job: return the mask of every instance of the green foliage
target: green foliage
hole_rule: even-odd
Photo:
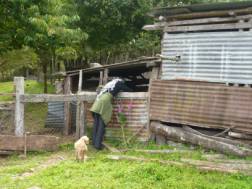
[[[127,142],[125,134],[124,129],[127,123],[127,119],[126,115],[122,112],[118,112],[118,115],[117,116],[119,124],[121,128],[123,141],[124,141],[124,145],[127,145]]]
[[[8,51],[4,53],[0,56],[0,72],[13,72],[24,68],[28,68],[32,69],[36,68],[38,60],[38,57],[34,50],[28,47],[24,47],[21,49],[16,49]]]

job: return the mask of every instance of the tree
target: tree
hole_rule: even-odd
[[[37,64],[38,60],[37,54],[34,51],[34,50],[28,47],[24,47],[20,49],[15,49],[8,51],[1,55],[0,56],[0,65],[0,72],[3,80],[6,77],[10,76],[15,72],[20,70],[29,69],[33,69],[37,68]]]
[[[55,61],[56,53],[57,49],[66,49],[71,47],[74,50],[79,48],[77,48],[81,41],[86,39],[87,35],[79,28],[75,25],[79,19],[77,14],[75,4],[70,0],[42,0],[40,1],[35,1],[35,3],[31,5],[27,3],[26,12],[28,19],[27,25],[30,27],[27,28],[27,34],[25,37],[25,43],[31,47],[34,48],[40,59],[40,64],[42,68],[44,75],[44,92],[47,93],[47,70],[49,63],[54,59]]]
[[[88,40],[84,45],[84,51],[88,50],[96,55],[98,54],[100,58],[99,62],[104,62],[102,59],[102,54],[105,54],[105,58],[111,53],[112,49],[116,49],[119,45],[127,43],[135,37],[141,31],[142,27],[148,19],[146,13],[150,6],[149,2],[144,0],[95,0],[76,0],[78,6],[78,10],[80,17],[80,26],[82,30],[87,32],[89,36]]]

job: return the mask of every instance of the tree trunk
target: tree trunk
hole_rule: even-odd
[[[47,87],[48,89],[47,84],[47,64],[44,64],[43,66],[44,80],[44,93],[47,93],[48,92]]]
[[[50,63],[49,62],[50,66],[50,82],[52,86],[53,83],[52,77],[53,69],[53,58],[52,56]]]

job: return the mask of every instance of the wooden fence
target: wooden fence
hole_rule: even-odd
[[[95,93],[85,92],[79,92],[76,94],[57,95],[53,94],[25,94],[24,91],[24,78],[22,77],[15,77],[14,80],[15,89],[15,93],[14,96],[16,97],[15,102],[15,135],[18,136],[23,136],[24,134],[24,103],[28,103],[29,102],[33,103],[48,102],[64,102],[68,104],[73,101],[77,102],[76,125],[76,138],[79,138],[84,135],[85,127],[85,123],[84,102],[93,102],[97,96],[93,94]],[[69,114],[70,109],[66,105],[64,111],[65,117],[65,132],[64,132],[66,135],[69,134],[70,126],[70,112]]]

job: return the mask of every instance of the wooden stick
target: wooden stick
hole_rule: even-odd
[[[140,152],[152,154],[164,154],[179,153],[189,153],[193,151],[189,150],[171,150],[167,149],[165,150],[152,150],[136,149],[125,149],[120,151],[124,152],[129,151]]]
[[[231,130],[231,128],[228,128],[223,131],[217,134],[213,135],[213,136],[217,137],[221,136]],[[232,128],[234,128],[233,126]]]
[[[186,159],[182,159],[182,162],[173,161],[167,160],[153,159],[137,157],[133,156],[115,155],[108,155],[107,158],[111,160],[117,160],[115,161],[124,160],[132,161],[147,162],[156,162],[162,164],[168,165],[185,166],[196,166],[196,168],[205,171],[215,171],[227,173],[235,173],[242,172],[245,174],[251,175],[250,174],[248,170],[249,169],[244,170],[233,168],[228,164],[228,165],[223,164],[219,164],[215,162],[202,161],[196,160]]]
[[[104,142],[102,143],[105,147],[106,148],[111,152],[115,153],[122,152],[117,149]]]

